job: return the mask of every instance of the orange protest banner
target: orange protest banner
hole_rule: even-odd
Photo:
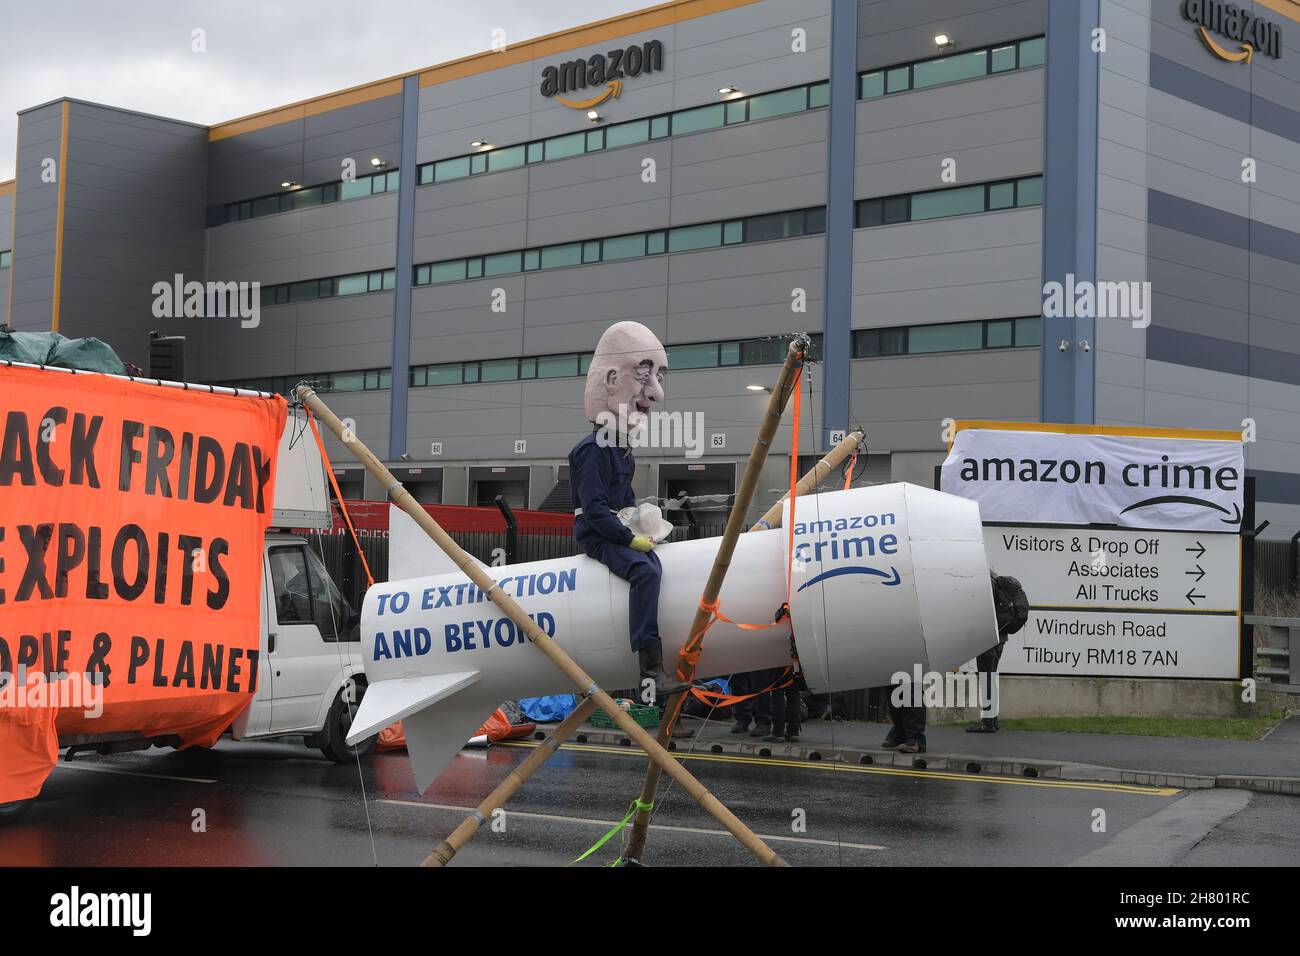
[[[259,610],[263,536],[273,514],[276,454],[287,411],[285,400],[184,391],[104,376],[4,367],[0,369],[0,803],[35,796],[55,762],[58,735],[136,732],[149,736],[178,734],[185,744],[211,745],[255,694],[260,656]]]

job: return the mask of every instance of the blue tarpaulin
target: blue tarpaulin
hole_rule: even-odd
[[[521,698],[518,703],[522,711],[530,720],[538,722],[556,722],[562,720],[570,714],[577,706],[577,695],[567,694],[532,698]]]

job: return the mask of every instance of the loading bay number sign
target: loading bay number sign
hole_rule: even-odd
[[[1021,580],[1032,607],[1025,628],[1007,640],[999,671],[1009,674],[1200,678],[1236,678],[1239,674],[1241,542],[1237,534],[1103,529],[1083,527],[987,525],[983,531],[990,567]]]

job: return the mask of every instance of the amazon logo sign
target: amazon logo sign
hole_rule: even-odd
[[[1213,55],[1225,61],[1251,63],[1256,51],[1276,59],[1281,57],[1282,43],[1280,26],[1272,21],[1256,16],[1234,3],[1226,3],[1219,0],[1184,0],[1181,6],[1183,18],[1198,25],[1197,32],[1202,42]],[[1225,47],[1210,34],[1217,34],[1237,43],[1237,48]]]
[[[664,50],[662,40],[650,40],[645,43],[548,66],[543,69],[540,87],[541,95],[574,109],[589,109],[607,100],[621,96],[623,80],[662,70]],[[575,99],[573,94],[585,94]]]
[[[1238,433],[1144,428],[1131,431],[1121,426],[1027,425],[1018,427],[1009,423],[970,423],[956,432],[947,458],[941,469],[941,490],[979,501],[982,521],[1027,524],[1109,525],[1159,530],[1238,531],[1243,515],[1245,475],[1243,443]]]

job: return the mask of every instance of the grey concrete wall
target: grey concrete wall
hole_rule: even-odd
[[[155,318],[153,285],[160,281],[171,283],[177,273],[189,280],[203,278],[204,210],[207,134],[203,127],[75,101],[70,105],[60,331],[69,336],[95,335],[109,343],[124,360],[148,368],[148,331],[188,335],[193,340],[186,358],[197,357],[198,319]]]
[[[973,49],[1009,40],[1044,34],[1046,0],[927,0],[923,4],[910,0],[859,0],[859,70],[865,70],[939,55],[932,38],[939,33],[947,33],[953,40],[955,50]]]
[[[358,176],[372,171],[369,160],[378,155],[396,169],[400,136],[400,96],[393,95],[213,141],[209,153],[208,202],[214,205],[280,192],[282,181],[290,180],[309,185],[341,180],[343,159],[354,159]]]
[[[874,452],[926,451],[940,452],[944,448],[943,419],[990,419],[1014,421],[1038,421],[1038,350],[1031,348],[915,355],[892,358],[857,359],[852,362],[852,421],[865,425],[869,448]],[[911,473],[899,477],[930,486],[931,476]]]
[[[43,163],[48,159],[57,164],[60,155],[62,102],[56,102],[19,113],[16,172],[15,211],[13,219],[13,271],[11,277],[9,316],[12,327],[22,330],[51,330],[52,322],[58,188],[57,182],[42,182]]]

